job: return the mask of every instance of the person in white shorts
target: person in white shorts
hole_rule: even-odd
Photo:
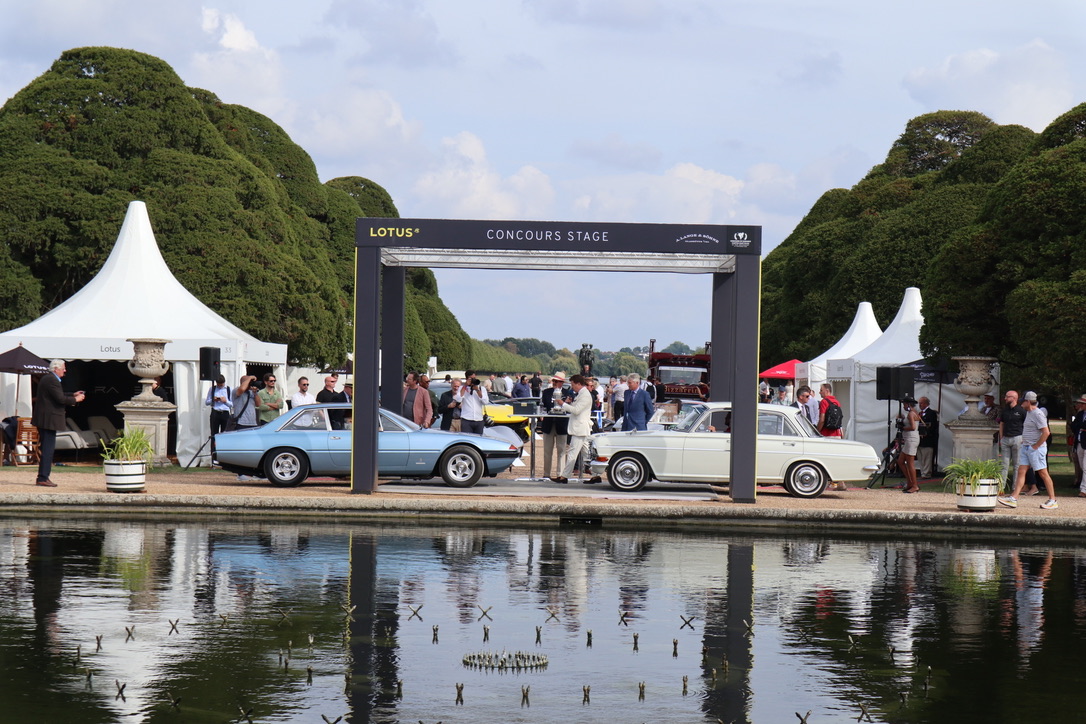
[[[920,439],[918,430],[920,417],[915,409],[917,402],[913,397],[906,397],[901,400],[904,411],[902,434],[903,445],[898,464],[906,479],[904,493],[910,493],[919,492],[915,461]]]
[[[1036,393],[1028,390],[1023,397],[1022,406],[1026,411],[1022,434],[1022,444],[1020,449],[1015,487],[1010,496],[1000,496],[996,499],[1002,505],[1013,508],[1017,507],[1017,497],[1025,486],[1027,470],[1031,468],[1035,471],[1037,478],[1044,482],[1049,498],[1039,506],[1044,509],[1055,509],[1059,507],[1055,495],[1053,482],[1047,470],[1047,440],[1050,435],[1047,419],[1044,410],[1039,407]]]

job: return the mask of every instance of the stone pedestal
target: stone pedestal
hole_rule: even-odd
[[[959,392],[965,395],[967,411],[954,420],[947,422],[944,426],[950,430],[954,437],[954,450],[952,455],[954,459],[985,460],[998,457],[995,440],[998,424],[990,420],[978,410],[978,406],[981,396],[992,389],[994,381],[990,371],[996,359],[987,357],[957,357],[952,358],[959,363],[960,373],[954,383]]]
[[[176,405],[162,401],[148,402],[134,400],[115,405],[116,409],[123,414],[126,426],[143,428],[151,442],[153,449],[152,465],[158,466],[172,464],[167,455],[167,440],[168,416],[176,410]]]
[[[964,415],[943,425],[952,432],[954,443],[952,457],[955,459],[984,460],[1000,457],[994,440],[995,435],[998,430],[997,424],[984,418],[980,420],[967,419]]]

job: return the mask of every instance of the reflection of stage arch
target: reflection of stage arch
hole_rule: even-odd
[[[399,401],[402,385],[405,267],[654,272],[712,274],[711,345],[718,358],[715,365],[710,399],[732,401],[735,421],[732,443],[730,495],[737,502],[755,502],[756,396],[752,392],[757,385],[761,226],[697,225],[360,218],[356,230],[355,337],[355,376],[362,381],[356,388],[352,460],[352,492],[375,492],[377,485],[377,449],[378,389],[370,382],[380,379],[380,397]],[[378,366],[379,350],[388,364]]]

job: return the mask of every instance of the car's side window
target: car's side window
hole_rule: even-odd
[[[316,409],[314,410],[306,410],[302,412],[281,429],[286,430],[299,431],[312,430],[327,430],[327,418],[324,409]]]
[[[730,411],[724,410],[717,410],[708,415],[704,416],[697,426],[696,432],[730,433],[730,419],[731,415]]]
[[[759,414],[758,431],[759,435],[785,435],[796,436],[795,431],[785,424],[783,416],[770,412],[763,412]]]
[[[402,432],[404,431],[403,427],[390,418],[379,416],[380,430],[384,432]]]

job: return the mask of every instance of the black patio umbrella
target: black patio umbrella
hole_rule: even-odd
[[[0,354],[0,372],[19,374],[46,374],[49,370],[49,363],[23,347],[21,343],[17,347]]]
[[[0,372],[10,373],[19,375],[26,374],[44,374],[49,372],[49,363],[23,347],[21,342],[17,347],[0,354]],[[17,383],[16,388],[16,404],[18,404],[21,384]]]

